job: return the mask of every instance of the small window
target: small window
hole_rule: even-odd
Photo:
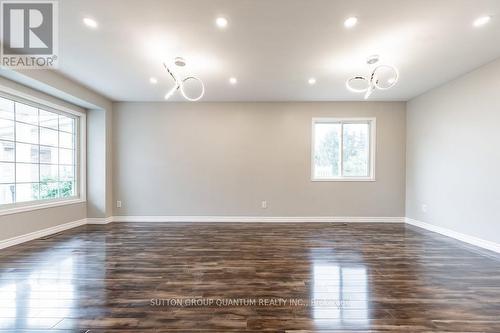
[[[0,97],[0,209],[14,207],[18,204],[25,206],[31,203],[35,204],[46,201],[75,199],[79,197],[80,178],[79,173],[80,168],[79,159],[80,148],[78,139],[80,117],[75,115],[52,109],[26,101],[26,103],[19,100]]]
[[[312,181],[368,181],[375,180],[374,174],[375,148],[375,118],[314,118],[312,124]]]

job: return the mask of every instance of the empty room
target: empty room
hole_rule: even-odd
[[[500,0],[0,0],[0,332],[47,333],[260,332],[293,333],[372,332],[500,332]]]

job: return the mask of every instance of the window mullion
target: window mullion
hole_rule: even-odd
[[[40,109],[38,108],[38,132],[38,175],[38,195],[37,200],[40,200],[41,196],[41,167],[40,162],[41,158],[40,153],[41,148],[40,147]]]
[[[370,122],[367,122],[368,126],[368,139],[367,137],[368,143],[368,154],[367,158],[368,164],[367,173],[367,177],[371,177],[372,175],[372,163],[374,163],[372,160],[372,122],[368,121]]]
[[[17,105],[14,101],[14,124],[13,122],[14,128],[14,194],[13,203],[17,203],[17,155],[18,153],[16,141],[17,140],[16,121],[16,108]]]
[[[343,167],[344,161],[343,163],[344,158],[343,153],[343,149],[344,141],[343,143],[344,137],[343,135],[344,131],[344,124],[342,121],[340,124],[341,129],[340,134],[340,177],[344,177],[344,171]]]
[[[80,191],[80,187],[79,176],[80,172],[79,167],[79,153],[78,155],[80,145],[79,136],[79,120],[75,120],[73,124],[73,130],[74,134],[73,141],[74,139],[73,155],[73,164],[74,162],[73,171],[73,175],[72,194],[76,195],[81,192]]]
[[[57,151],[58,156],[57,163],[57,177],[56,181],[57,189],[57,198],[61,198],[60,187],[60,167],[61,163],[60,158],[61,158],[60,149],[60,121],[61,117],[62,116],[58,115],[57,120],[58,125],[57,127],[58,129],[57,134],[58,138]]]

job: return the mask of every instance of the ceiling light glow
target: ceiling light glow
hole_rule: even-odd
[[[83,20],[84,24],[91,28],[95,28],[94,29],[98,27],[98,24],[96,20],[95,22],[95,20],[88,17],[85,17]]]
[[[153,77],[152,76],[149,80],[150,83],[153,84],[157,84],[158,82],[157,78]]]
[[[310,78],[308,81],[309,85],[314,85],[316,83],[316,79],[314,78]]]
[[[229,83],[233,85],[237,83],[237,78],[233,77],[232,77],[230,78],[229,79]]]
[[[350,28],[354,27],[357,23],[358,21],[357,17],[349,17],[344,21],[344,25],[346,28]]]
[[[228,20],[226,18],[222,17],[218,17],[216,20],[216,24],[219,28],[223,28],[227,27],[228,24]]]
[[[490,22],[491,18],[491,16],[483,16],[481,17],[480,17],[475,20],[474,19],[473,26],[476,27],[480,27],[485,25]]]

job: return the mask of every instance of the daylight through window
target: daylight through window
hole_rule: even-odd
[[[0,206],[44,200],[53,200],[77,197],[78,168],[77,147],[78,117],[60,112],[51,111],[9,99],[0,97]]]
[[[375,119],[350,119],[322,118],[320,119],[313,119],[313,149],[312,174],[313,180],[374,180],[374,163]]]

